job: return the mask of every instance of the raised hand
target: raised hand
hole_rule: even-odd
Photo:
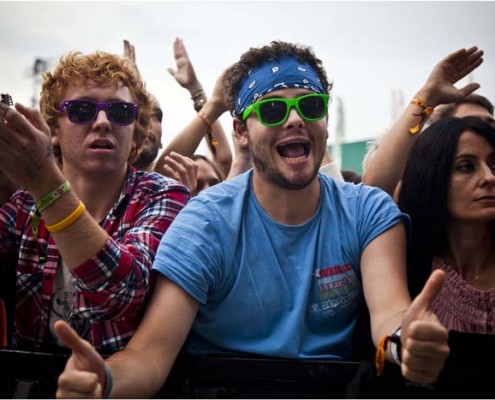
[[[176,63],[176,69],[170,68],[172,67],[167,68],[168,72],[172,75],[179,84],[193,94],[193,92],[197,91],[202,89],[200,84],[197,78],[193,67],[182,39],[176,38],[174,42],[174,56]]]
[[[18,103],[15,104],[15,109],[0,103],[3,114],[0,120],[0,168],[7,178],[18,186],[23,187],[30,191],[43,190],[44,178],[52,175],[54,171],[58,169],[53,153],[50,130],[38,110],[26,107]]]
[[[136,60],[135,47],[128,40],[124,40],[124,58],[126,58],[130,60],[134,67],[140,79],[141,79],[141,75],[138,68]]]
[[[163,174],[172,178],[182,183],[189,188],[192,196],[197,195],[197,178],[198,166],[196,162],[190,158],[172,151],[169,155],[165,157],[163,169]]]
[[[441,289],[445,275],[443,271],[435,270],[428,279],[422,291],[414,300],[406,313],[402,322],[401,340],[402,346],[402,373],[405,378],[411,381],[422,384],[428,384],[436,381],[442,369],[449,354],[448,339],[448,332],[430,309],[431,304]]]
[[[67,347],[71,349],[72,354],[67,363],[64,370],[58,379],[58,389],[56,393],[56,398],[102,398],[106,383],[104,360],[96,351],[90,343],[80,338],[76,332],[64,321],[57,321],[54,326],[54,330],[57,335]]]
[[[454,85],[460,80],[465,77],[479,66],[483,61],[483,51],[474,46],[467,49],[461,49],[450,54],[436,64],[425,83],[424,88],[429,94],[429,104],[436,105],[448,103],[460,100],[476,90],[481,86],[477,83],[470,83],[458,89]]]

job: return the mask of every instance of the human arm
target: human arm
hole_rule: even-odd
[[[372,240],[364,250],[361,260],[361,266],[363,285],[366,300],[370,315],[373,342],[378,346],[379,340],[384,336],[392,334],[401,326],[402,359],[401,368],[404,378],[414,382],[422,384],[431,383],[436,381],[444,365],[449,352],[447,331],[429,308],[443,282],[443,273],[439,271],[431,276],[421,293],[411,302],[407,287],[406,268],[406,237],[403,224],[397,224]],[[386,356],[389,361],[394,362],[388,347]]]
[[[113,398],[148,398],[153,396],[163,385],[188,334],[198,309],[198,303],[175,284],[161,275],[158,275],[156,285],[151,299],[139,328],[125,349],[114,354],[105,360],[86,342],[79,338],[65,322],[60,321],[55,324],[55,332],[73,352],[58,380],[57,398],[98,398],[102,396],[106,383],[104,364],[106,363],[112,374],[113,389],[109,395]]]
[[[426,121],[423,117],[422,109],[414,104],[408,104],[405,110],[389,131],[381,140],[373,158],[364,172],[362,180],[364,184],[379,187],[392,195],[402,175],[409,151],[419,133],[411,134],[408,130],[419,125],[420,130]],[[478,67],[483,61],[482,56],[484,52],[475,47],[467,49],[461,49],[450,54],[436,64],[424,84],[414,95],[414,99],[420,99],[433,108],[439,105],[461,100],[481,86],[477,83],[470,83],[459,89],[453,86],[460,80]]]
[[[65,179],[55,160],[51,143],[50,132],[39,111],[16,104],[15,108],[9,108],[0,120],[0,139],[3,143],[0,147],[0,169],[13,183],[27,190],[37,202],[60,185]],[[68,267],[74,269],[99,251],[108,239],[108,235],[85,210],[78,219],[65,229],[53,233],[53,237],[59,251]],[[74,212],[81,202],[73,190],[70,190],[42,212],[42,217],[47,225],[55,224],[61,221]]]
[[[141,311],[147,297],[150,269],[159,241],[173,219],[187,202],[189,196],[185,189],[177,184],[164,184],[166,178],[160,177],[164,182],[158,183],[150,177],[146,183],[142,180],[129,207],[121,208],[122,216],[117,212],[105,221],[103,227],[86,211],[70,225],[56,232],[47,233],[47,225],[52,225],[64,219],[76,209],[81,202],[74,190],[70,190],[40,212],[42,220],[38,224],[40,238],[52,237],[62,258],[77,280],[77,290],[74,307],[80,308],[93,319],[109,320],[136,317]],[[38,111],[18,106],[20,110],[31,119],[36,126],[32,124],[20,113],[10,109],[6,115],[6,123],[0,123],[1,136],[10,140],[9,151],[0,146],[0,165],[10,178],[26,189],[36,202],[61,184],[65,178],[57,165],[50,145],[49,130]]]
[[[203,88],[197,77],[190,59],[182,39],[177,38],[174,42],[174,55],[176,62],[176,69],[168,68],[169,73],[174,77],[176,81],[190,93],[191,97],[194,102],[196,111],[201,109],[205,114],[212,125],[212,138],[217,143],[215,147],[207,140],[209,149],[213,156],[213,161],[218,164],[225,176],[227,176],[232,163],[232,154],[227,137],[218,118],[228,109],[223,98],[219,104],[223,103],[219,114],[206,112],[204,109],[207,102],[207,98]],[[168,147],[165,152],[175,151],[186,156],[191,157],[195,152],[205,134],[204,126],[198,131],[185,129],[176,136]],[[223,86],[220,78],[216,84],[212,97],[223,96]]]
[[[157,174],[131,174],[127,179],[123,194],[114,208],[101,225],[111,236],[96,255],[74,270],[74,276],[78,278],[78,286],[80,295],[76,297],[75,306],[87,313],[90,311],[93,319],[129,321],[132,317],[140,319],[144,303],[149,291],[151,268],[160,240],[178,214],[189,200],[189,193],[183,185]]]

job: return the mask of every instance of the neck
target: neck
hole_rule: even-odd
[[[448,233],[448,250],[446,253],[446,258],[464,279],[469,282],[479,279],[493,263],[495,259],[495,250],[492,229],[490,223],[486,223],[460,224],[454,221],[448,223],[446,228]]]
[[[257,200],[263,209],[271,218],[280,223],[288,225],[298,225],[303,223],[310,219],[316,211],[319,203],[321,190],[319,181],[317,177],[305,188],[296,190],[291,190],[283,188],[271,182],[268,182],[261,178],[255,171],[253,174],[253,190]]]

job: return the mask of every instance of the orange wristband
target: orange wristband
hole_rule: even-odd
[[[384,335],[380,340],[376,351],[375,360],[375,364],[377,376],[379,376],[382,374],[385,364],[385,355],[387,346],[389,341],[390,341],[391,337],[390,335]]]
[[[426,120],[433,112],[434,108],[432,106],[425,104],[424,100],[419,99],[415,98],[411,100],[410,104],[418,105],[421,109],[422,107],[422,112],[419,114],[412,114],[415,116],[421,116],[421,119],[418,125],[414,127],[409,129],[409,133],[412,135],[418,133]]]
[[[215,148],[218,144],[218,141],[213,138],[212,133],[212,125],[208,118],[202,110],[200,110],[197,114],[207,127],[206,134],[208,142],[212,151],[215,152]]]

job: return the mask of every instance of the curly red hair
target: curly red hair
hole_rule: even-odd
[[[135,148],[131,151],[128,161],[132,163],[137,157],[149,131],[152,107],[149,95],[133,64],[128,60],[113,54],[100,51],[85,55],[77,51],[73,51],[61,57],[60,62],[54,70],[44,74],[40,100],[40,109],[43,117],[52,130],[58,125],[58,119],[61,113],[58,109],[59,104],[61,103],[68,88],[75,84],[80,84],[90,80],[103,85],[113,84],[119,82],[128,87],[133,99],[138,105],[138,113],[134,135]],[[60,162],[61,160],[60,154],[57,154]]]

